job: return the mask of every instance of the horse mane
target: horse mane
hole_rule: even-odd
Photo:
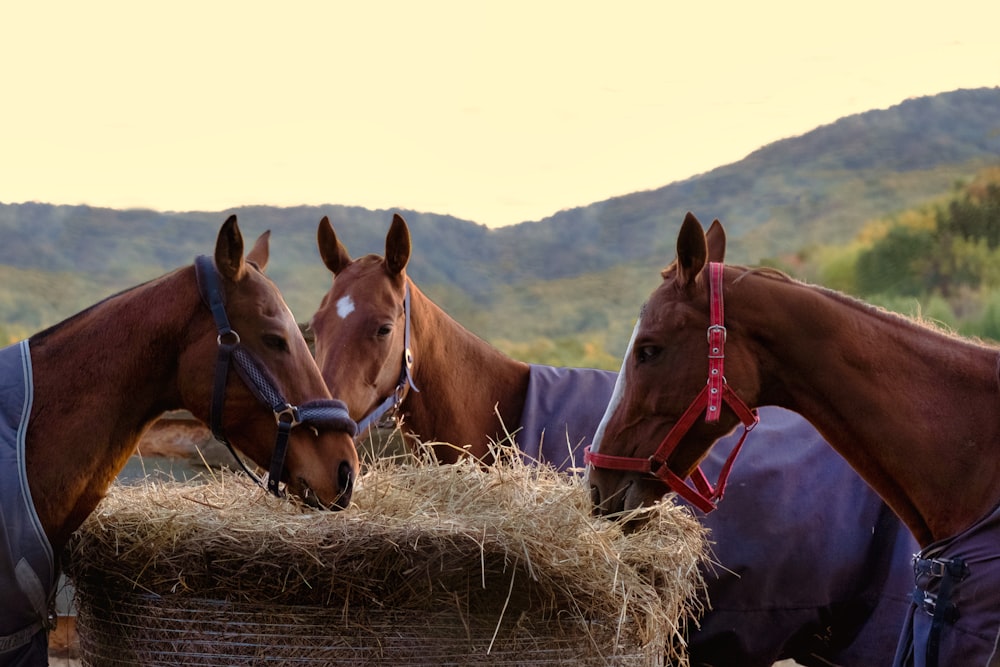
[[[362,265],[366,268],[370,268],[374,265],[380,265],[384,263],[384,258],[378,254],[370,253],[353,260],[353,262]]]
[[[817,292],[848,307],[859,310],[878,319],[937,334],[961,343],[1000,350],[1000,346],[994,342],[960,334],[943,322],[918,316],[912,316],[889,310],[881,306],[875,305],[854,296],[820,285],[799,280],[778,269],[771,267],[749,267],[730,265],[745,271],[734,280],[734,285],[750,274],[803,287]]]

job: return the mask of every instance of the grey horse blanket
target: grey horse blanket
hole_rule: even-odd
[[[761,421],[749,438],[731,472],[725,498],[715,511],[700,518],[711,531],[713,558],[719,565],[704,571],[711,608],[688,638],[691,665],[769,666],[780,658],[794,658],[803,665],[890,665],[908,607],[912,583],[911,556],[918,548],[910,534],[877,495],[801,415],[775,407],[760,408]],[[617,373],[603,371],[532,366],[525,412],[516,438],[526,459],[546,461],[561,469],[583,466],[583,447],[590,443],[610,399]],[[740,433],[735,433],[716,444],[701,467],[714,480]]]
[[[0,496],[0,600],[0,665],[7,667],[24,667],[48,664],[46,631],[50,604],[55,588],[57,574],[51,546],[43,531],[32,501],[27,482],[25,464],[25,439],[32,403],[32,369],[27,340],[0,350]]]

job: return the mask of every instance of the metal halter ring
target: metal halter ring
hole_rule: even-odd
[[[234,330],[230,329],[229,331],[219,334],[217,338],[217,344],[221,346],[225,344],[234,346],[239,344],[241,341],[239,334]],[[227,338],[227,342],[224,342],[223,338]],[[235,339],[229,342],[228,339]]]
[[[301,421],[298,407],[286,403],[283,409],[274,411],[276,422],[280,425],[283,423],[290,425],[290,427],[294,427],[302,423]]]

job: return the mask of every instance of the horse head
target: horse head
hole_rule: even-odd
[[[274,283],[263,274],[269,257],[269,233],[262,234],[244,260],[244,243],[235,216],[231,216],[219,231],[213,262],[205,258],[196,270],[203,299],[210,308],[200,307],[191,331],[197,334],[185,345],[179,360],[180,393],[184,406],[212,427],[217,436],[272,473],[270,481],[276,494],[278,482],[284,482],[289,492],[310,504],[331,509],[347,508],[360,465],[353,438],[355,426],[340,403],[333,400],[292,314]],[[235,362],[222,364],[222,349],[231,354]],[[282,459],[275,464],[279,450]]]
[[[688,212],[678,236],[676,260],[662,271],[663,280],[643,307],[621,369],[619,383],[588,453],[590,489],[596,514],[613,516],[655,503],[671,489],[682,491],[674,482],[682,483],[695,473],[713,443],[741,423],[755,422],[756,416],[744,406],[736,409],[729,400],[716,405],[711,419],[693,418],[705,412],[695,399],[708,395],[706,360],[712,340],[712,303],[709,266],[715,262],[720,273],[725,250],[725,233],[719,221],[714,221],[707,234],[695,216]],[[735,380],[741,395],[758,387],[757,373],[738,340],[725,347],[725,373]],[[703,509],[710,511],[715,499],[704,498]],[[724,328],[717,334],[724,343],[726,333]]]
[[[315,337],[316,360],[327,386],[346,402],[354,419],[359,421],[359,430],[363,431],[372,422],[372,416],[398,406],[412,385],[411,374],[412,355],[407,346],[408,322],[407,307],[408,281],[405,270],[411,251],[410,235],[405,221],[396,213],[387,234],[384,258],[373,254],[352,260],[326,216],[320,222],[317,234],[318,246],[323,262],[333,275],[332,287],[324,297],[311,322]]]

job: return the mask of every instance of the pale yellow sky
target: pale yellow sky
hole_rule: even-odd
[[[704,2],[604,2],[524,0],[497,2],[263,2],[215,0],[45,2],[5,3],[0,15],[0,201],[215,211],[244,204],[291,205],[342,204],[446,213],[492,226],[540,219],[557,211],[679,180],[740,159],[763,144],[811,130],[845,115],[896,104],[904,99],[962,88],[1000,85],[1000,3],[995,0],[909,1],[847,0],[825,3],[779,0]]]

